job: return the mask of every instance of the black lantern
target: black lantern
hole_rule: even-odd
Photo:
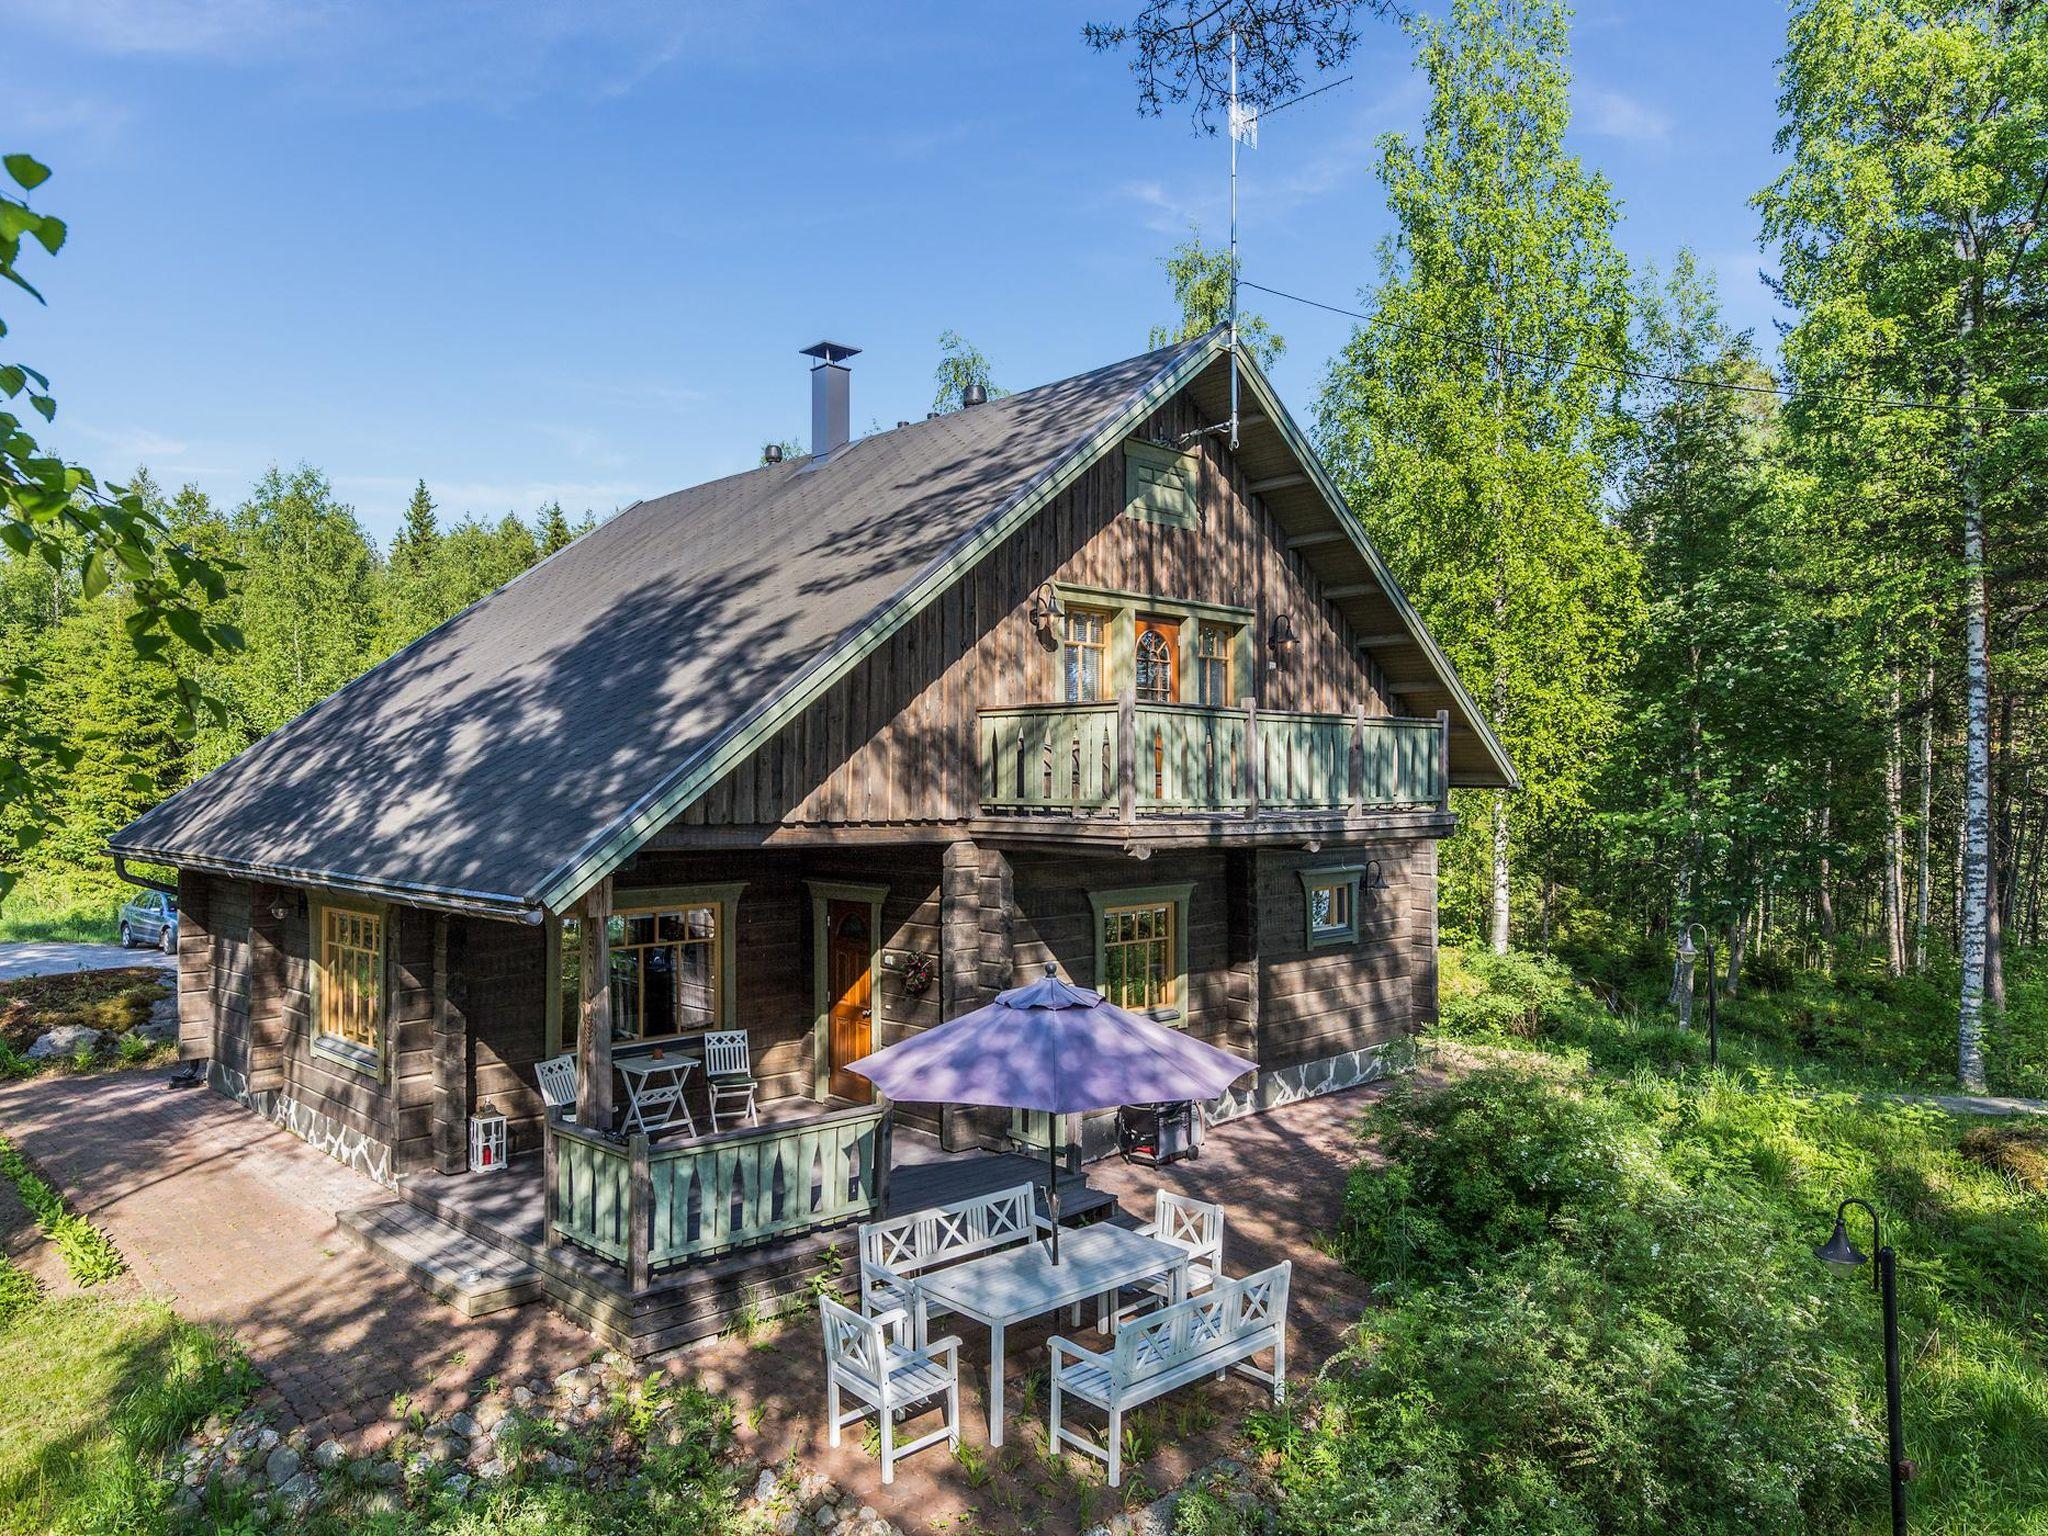
[[[1813,1249],[1816,1258],[1842,1273],[1853,1273],[1870,1261],[1852,1242],[1846,1230],[1846,1211],[1853,1205],[1863,1210],[1871,1221],[1877,1260],[1874,1288],[1880,1299],[1883,1327],[1883,1347],[1886,1390],[1889,1476],[1893,1536],[1904,1536],[1907,1531],[1904,1484],[1913,1476],[1914,1466],[1904,1458],[1898,1334],[1895,1252],[1882,1241],[1881,1223],[1873,1206],[1855,1196],[1840,1202],[1830,1238]]]
[[[1282,612],[1276,615],[1270,627],[1268,638],[1269,665],[1277,667],[1290,660],[1299,642],[1290,613]]]
[[[1053,585],[1049,582],[1042,585],[1033,596],[1029,609],[1029,620],[1043,638],[1054,639],[1057,625],[1064,618],[1065,610]]]

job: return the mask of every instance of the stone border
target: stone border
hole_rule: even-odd
[[[397,1188],[390,1147],[277,1090],[250,1091],[247,1075],[209,1059],[205,1079],[208,1087],[312,1145],[315,1149],[388,1188]]]

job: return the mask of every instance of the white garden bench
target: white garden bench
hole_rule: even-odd
[[[921,1312],[925,1304],[910,1282],[924,1272],[1050,1233],[1050,1222],[1038,1211],[1038,1186],[1026,1182],[985,1196],[932,1207],[859,1227],[860,1309],[869,1316],[907,1307],[915,1313],[916,1341],[921,1342],[927,1320]]]
[[[1285,1262],[1241,1279],[1218,1279],[1210,1291],[1121,1325],[1111,1352],[1090,1351],[1061,1336],[1051,1339],[1051,1430],[1054,1448],[1068,1444],[1107,1463],[1109,1486],[1120,1486],[1123,1413],[1188,1383],[1232,1369],[1270,1385],[1275,1403],[1284,1398],[1286,1318],[1291,1262]],[[1063,1423],[1063,1397],[1078,1397],[1108,1414],[1106,1449],[1085,1439]],[[1271,1372],[1252,1366],[1252,1356],[1272,1350]]]

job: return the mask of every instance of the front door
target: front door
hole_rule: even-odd
[[[872,1050],[872,948],[869,907],[864,903],[833,900],[827,903],[827,977],[829,1004],[829,1092],[836,1097],[866,1102],[872,1098],[872,1088],[866,1079],[844,1067]]]
[[[1180,699],[1179,674],[1180,627],[1178,621],[1140,617],[1137,621],[1135,636],[1135,695],[1138,703],[1174,703]]]

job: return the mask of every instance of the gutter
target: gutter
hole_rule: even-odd
[[[136,847],[115,851],[116,870],[132,882],[176,894],[176,888],[125,873],[124,857],[134,857],[183,869],[192,869],[238,878],[261,879],[342,892],[431,909],[535,926],[543,921],[546,913],[533,903],[494,893],[436,887],[421,883],[379,880],[215,856],[202,856]]]
[[[113,860],[116,877],[141,888],[155,890],[174,898],[179,894],[177,884],[134,873],[127,868],[124,855],[115,852]]]

